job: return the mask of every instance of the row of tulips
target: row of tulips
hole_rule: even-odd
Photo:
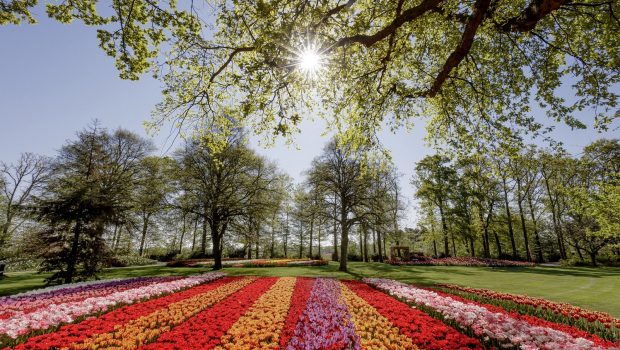
[[[105,348],[158,350],[165,349],[284,349],[288,350],[351,349],[437,350],[448,349],[518,348],[523,349],[613,349],[619,345],[573,327],[514,312],[442,292],[419,288],[386,279],[368,279],[364,282],[323,279],[283,277],[225,277],[219,272],[194,277],[198,282],[138,303],[128,303],[113,310],[60,326],[54,331],[36,335],[29,333],[6,344],[21,350],[64,349],[101,349]],[[165,281],[134,289],[146,292],[148,287],[183,282],[190,278],[181,278],[173,281]]]
[[[480,289],[464,287],[456,285],[443,284],[438,286],[440,290],[469,299],[492,304],[508,310],[512,310],[522,314],[537,316],[553,322],[558,322],[574,326],[591,333],[597,334],[606,339],[614,341],[620,340],[620,320],[604,312],[589,310],[568,304],[550,301],[545,299],[532,297],[521,295],[498,292],[486,289]]]
[[[221,262],[224,267],[276,267],[299,266],[318,266],[327,265],[328,261],[324,260],[296,259],[246,259],[242,260],[225,260]],[[208,267],[214,264],[213,260],[209,259],[204,260],[184,260],[171,262],[167,265],[174,267]]]
[[[509,346],[525,349],[569,349],[615,349],[618,345],[569,326],[559,325],[534,317],[508,312],[500,308],[478,303],[435,291],[428,290],[385,279],[364,279],[367,283],[398,298],[435,313],[448,322],[452,322],[465,330],[470,332],[481,339],[489,339],[489,344],[504,347]]]
[[[386,262],[393,265],[421,265],[444,266],[463,266],[486,267],[530,267],[535,265],[531,262],[484,258],[464,257],[447,257],[445,258],[430,258],[406,261],[392,260]]]
[[[39,294],[23,296],[18,298],[7,299],[0,305],[0,319],[7,319],[13,317],[19,317],[23,315],[37,310],[48,305],[82,301],[89,298],[105,296],[114,293],[151,284],[179,279],[181,277],[150,277],[146,278],[134,278],[123,280],[119,280],[103,283],[87,285],[76,288],[57,289],[53,291]]]
[[[225,275],[219,272],[178,279],[174,279],[157,283],[148,283],[144,285],[138,285],[133,288],[127,289],[121,288],[117,291],[103,295],[90,297],[82,300],[46,304],[30,312],[19,311],[7,318],[0,320],[0,336],[14,338],[31,332],[44,330],[67,323],[71,323],[82,317],[107,311],[119,305],[128,304],[162,295],[167,294],[221,278]]]

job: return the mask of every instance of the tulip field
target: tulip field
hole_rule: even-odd
[[[585,310],[566,304],[554,303],[539,299],[449,285],[429,289],[387,279],[370,278],[360,281],[325,278],[288,277],[227,276],[220,271],[193,276],[143,277],[88,282],[42,289],[0,298],[0,348],[31,349],[261,349],[514,349],[620,349],[620,321],[604,313]]]

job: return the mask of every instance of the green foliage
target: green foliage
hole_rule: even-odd
[[[54,165],[54,173],[49,181],[43,194],[38,200],[35,209],[41,223],[47,225],[38,234],[36,241],[31,249],[38,252],[43,261],[41,271],[56,271],[47,279],[51,282],[63,281],[68,284],[75,278],[82,280],[94,276],[102,267],[110,252],[103,237],[105,225],[113,223],[122,212],[128,209],[128,203],[140,161],[152,147],[150,143],[127,131],[121,130],[110,133],[94,124],[90,129],[79,132],[77,140],[68,142],[62,149]]]
[[[36,22],[29,9],[35,6],[38,2],[38,0],[0,0],[0,25],[9,24],[19,24],[23,21],[27,21],[30,25],[36,23]]]
[[[297,132],[301,120],[318,115],[328,120],[329,128],[337,132],[339,139],[356,147],[379,146],[375,135],[382,127],[399,128],[425,117],[430,141],[454,147],[479,150],[490,143],[510,146],[526,137],[545,133],[550,130],[545,122],[533,119],[530,109],[533,104],[542,107],[552,122],[563,122],[574,128],[586,127],[582,115],[594,118],[594,127],[607,130],[617,117],[618,96],[614,89],[620,81],[620,52],[617,34],[620,29],[620,2],[614,1],[498,0],[317,1],[310,3],[304,0],[244,1],[215,1],[201,9],[188,2],[178,8],[175,0],[113,0],[107,9],[98,0],[75,0],[47,4],[48,15],[63,23],[79,20],[98,29],[99,44],[106,53],[114,58],[122,78],[136,79],[149,70],[164,83],[162,103],[157,107],[151,127],[158,128],[164,121],[174,121],[179,128],[225,134],[223,139],[212,138],[210,147],[221,148],[230,131],[244,125],[265,136],[291,136]],[[0,23],[17,23],[24,19],[32,20],[29,10],[37,0],[2,0]],[[308,75],[300,67],[300,53],[313,47],[322,58],[325,67]],[[560,87],[568,88],[576,98],[566,100],[560,94]]]

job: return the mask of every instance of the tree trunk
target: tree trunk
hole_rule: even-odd
[[[341,244],[339,264],[339,271],[347,272],[347,269],[348,246],[348,228],[346,224],[342,224],[341,227]]]
[[[143,225],[142,229],[140,245],[139,250],[139,256],[142,256],[143,254],[146,241],[146,237],[148,230],[148,226],[151,214],[145,214],[147,215],[143,215]]]
[[[309,258],[312,259],[313,253],[313,237],[314,221],[314,217],[312,214],[310,223],[309,242]]]
[[[256,231],[255,250],[255,258],[258,259],[259,259],[259,250],[260,232],[260,224],[261,223],[257,222],[256,227]]]
[[[527,261],[532,261],[531,254],[529,248],[529,243],[526,224],[525,217],[522,204],[523,199],[521,195],[521,187],[520,180],[517,179],[517,188],[518,196],[517,200],[519,211],[522,229],[523,233],[526,256]]]
[[[321,248],[321,224],[319,221],[319,224],[317,228],[317,237],[318,243],[317,241],[318,255],[321,260],[322,259]]]
[[[384,258],[382,244],[381,232],[378,229],[376,232],[377,236],[378,254],[378,258],[379,262],[384,262]]]
[[[273,259],[275,254],[275,214],[274,217],[272,221],[271,239],[270,250],[270,258]]]
[[[543,255],[541,242],[537,226],[537,223],[534,211],[533,203],[532,200],[531,195],[528,195],[528,204],[530,209],[530,213],[531,219],[533,223],[534,229],[535,246],[536,252],[536,262],[540,264],[543,260]]]
[[[469,240],[470,244],[470,248],[471,256],[474,257],[475,257],[475,251],[474,242],[474,238],[472,237],[471,236]]]
[[[515,260],[518,256],[515,240],[511,214],[508,199],[508,192],[505,178],[502,178],[503,182],[504,197],[504,201],[506,212],[509,233],[509,237],[511,242],[512,256]]]
[[[192,241],[192,245],[191,249],[192,253],[194,252],[196,243],[196,238],[197,230],[198,226],[199,218],[197,215],[196,218],[194,222],[193,234]]]
[[[206,217],[206,215],[203,220],[202,234],[201,237],[201,244],[200,251],[202,256],[205,257],[206,255],[207,234],[207,232],[209,223]],[[213,232],[211,234],[213,237]]]
[[[181,235],[179,245],[179,249],[178,254],[181,254],[182,252],[183,244],[183,240],[186,233],[186,213],[184,213],[183,216],[183,223]]]
[[[501,243],[498,235],[496,231],[494,229],[494,232],[493,232],[495,240],[496,246],[498,253],[498,258],[501,258],[503,254],[502,251]]]
[[[448,233],[448,232],[446,220],[444,214],[443,204],[439,205],[440,214],[442,225],[443,234],[444,246],[444,254],[446,257],[450,256],[448,238],[449,240]]]
[[[364,245],[364,260],[365,262],[369,262],[368,251],[368,231],[367,227],[364,227],[363,235]]]
[[[479,219],[483,229],[483,257],[486,258],[490,258],[489,236],[488,232],[488,228],[486,224],[485,225],[484,214],[481,207],[482,206],[478,206]]]
[[[299,221],[300,227],[299,229],[300,231],[299,235],[300,239],[299,256],[300,260],[303,256],[303,224],[301,220]]]
[[[220,223],[216,220],[211,220],[210,226],[213,250],[213,255],[214,261],[213,270],[218,270],[222,269],[222,257],[221,242],[222,234],[219,230]]]
[[[598,266],[596,260],[596,252],[588,252],[589,257],[590,255],[591,264],[593,267],[597,267]]]
[[[334,247],[334,251],[332,256],[332,260],[335,261],[339,261],[338,246],[338,238],[337,227],[336,210],[337,210],[336,206],[336,202],[334,199],[334,222],[333,227]]]
[[[554,200],[548,178],[543,171],[546,190],[547,194],[548,194],[549,202],[551,206],[552,220],[555,234],[556,234],[561,259],[566,259],[566,252],[564,248],[562,235],[556,214],[556,200]]]
[[[78,250],[82,224],[80,219],[78,219],[74,228],[74,232],[70,254],[67,260],[67,269],[65,277],[64,283],[71,283],[73,279],[73,276],[75,272],[75,268],[77,260],[77,254]]]

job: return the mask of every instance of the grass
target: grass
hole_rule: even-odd
[[[478,288],[486,288],[498,291],[528,295],[571,304],[590,309],[607,312],[620,318],[620,302],[618,302],[618,292],[620,288],[620,268],[572,268],[554,267],[508,268],[455,267],[437,266],[395,266],[378,263],[368,263],[350,262],[348,273],[339,272],[337,263],[316,267],[229,268],[223,269],[228,275],[288,276],[331,277],[346,279],[357,279],[365,277],[383,277],[424,285],[430,285],[438,283],[449,283]],[[129,268],[109,269],[102,273],[101,278],[114,278],[161,275],[186,275],[209,271],[207,268],[171,268],[163,266],[146,266]],[[8,273],[6,278],[0,281],[0,295],[12,294],[44,286],[44,275],[28,272]]]

